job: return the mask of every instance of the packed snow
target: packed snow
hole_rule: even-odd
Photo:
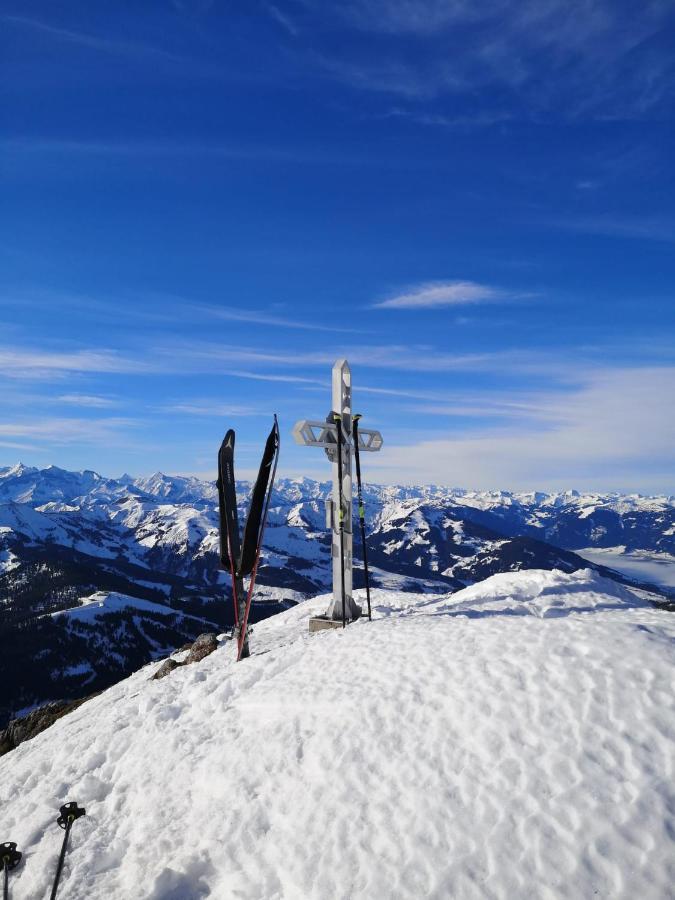
[[[15,897],[46,897],[63,835],[54,822],[61,803],[76,799],[88,814],[74,825],[62,890],[64,900],[196,900],[200,898],[524,898],[659,898],[673,897],[675,877],[675,709],[673,675],[674,617],[588,570],[572,574],[536,570],[495,576],[456,594],[431,596],[375,590],[373,623],[363,619],[342,630],[308,634],[307,618],[327,605],[328,597],[316,598],[254,627],[251,658],[237,664],[229,641],[200,663],[178,669],[162,681],[149,681],[157,662],[103,693],[0,760],[1,839],[16,841],[26,857],[11,878]]]
[[[166,616],[178,616],[184,618],[197,618],[185,614],[178,610],[168,606],[117,592],[99,591],[81,600],[81,605],[49,614],[52,618],[57,619],[65,617],[71,622],[86,622],[91,623],[101,616],[116,612],[121,612],[127,610],[140,612],[153,613]]]

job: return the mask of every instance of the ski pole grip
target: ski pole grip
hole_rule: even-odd
[[[14,842],[5,842],[0,845],[0,860],[2,863],[2,868],[10,871],[18,866],[22,858],[22,853],[17,850],[17,844]]]
[[[76,820],[86,814],[84,807],[79,807],[74,800],[63,805],[60,809],[60,814],[57,819],[57,823],[61,828],[65,829],[71,825]]]

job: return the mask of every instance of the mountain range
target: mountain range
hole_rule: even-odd
[[[225,631],[232,623],[228,575],[219,569],[217,492],[214,482],[159,473],[145,478],[106,478],[93,471],[72,472],[53,466],[38,468],[19,465],[0,469],[0,629],[7,650],[0,665],[0,677],[16,687],[0,701],[0,728],[9,718],[48,700],[77,698],[105,687],[142,665],[209,630]],[[436,594],[459,590],[500,572],[536,569],[575,571],[586,567],[616,581],[635,585],[635,579],[584,557],[577,552],[618,550],[646,554],[665,561],[675,559],[675,498],[612,494],[479,492],[439,486],[365,485],[369,558],[375,587]],[[325,523],[325,503],[331,484],[301,478],[276,481],[252,618],[253,623],[329,589],[331,581],[330,542]],[[672,600],[674,592],[645,580],[637,585],[657,602]],[[355,534],[355,588],[362,588],[359,541]],[[245,504],[251,485],[246,482],[237,483],[238,499]]]

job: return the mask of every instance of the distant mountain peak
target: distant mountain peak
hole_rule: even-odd
[[[22,462],[19,462],[14,465],[4,470],[0,470],[0,477],[8,478],[15,477],[20,477],[26,474],[35,473],[39,470],[33,467],[27,466]]]

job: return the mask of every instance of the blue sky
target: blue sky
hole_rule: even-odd
[[[281,416],[283,473],[325,477],[328,471],[320,453],[295,446],[289,432],[296,419],[328,413],[330,368],[337,356],[350,359],[356,407],[385,437],[385,449],[367,460],[371,480],[443,483],[477,488],[675,491],[675,194],[674,69],[675,4],[555,0],[474,4],[463,0],[283,0],[61,3],[4,0],[1,8],[0,463],[55,464],[113,474],[163,471],[213,475],[216,450],[226,428],[237,428],[241,474],[255,468],[274,410]]]

